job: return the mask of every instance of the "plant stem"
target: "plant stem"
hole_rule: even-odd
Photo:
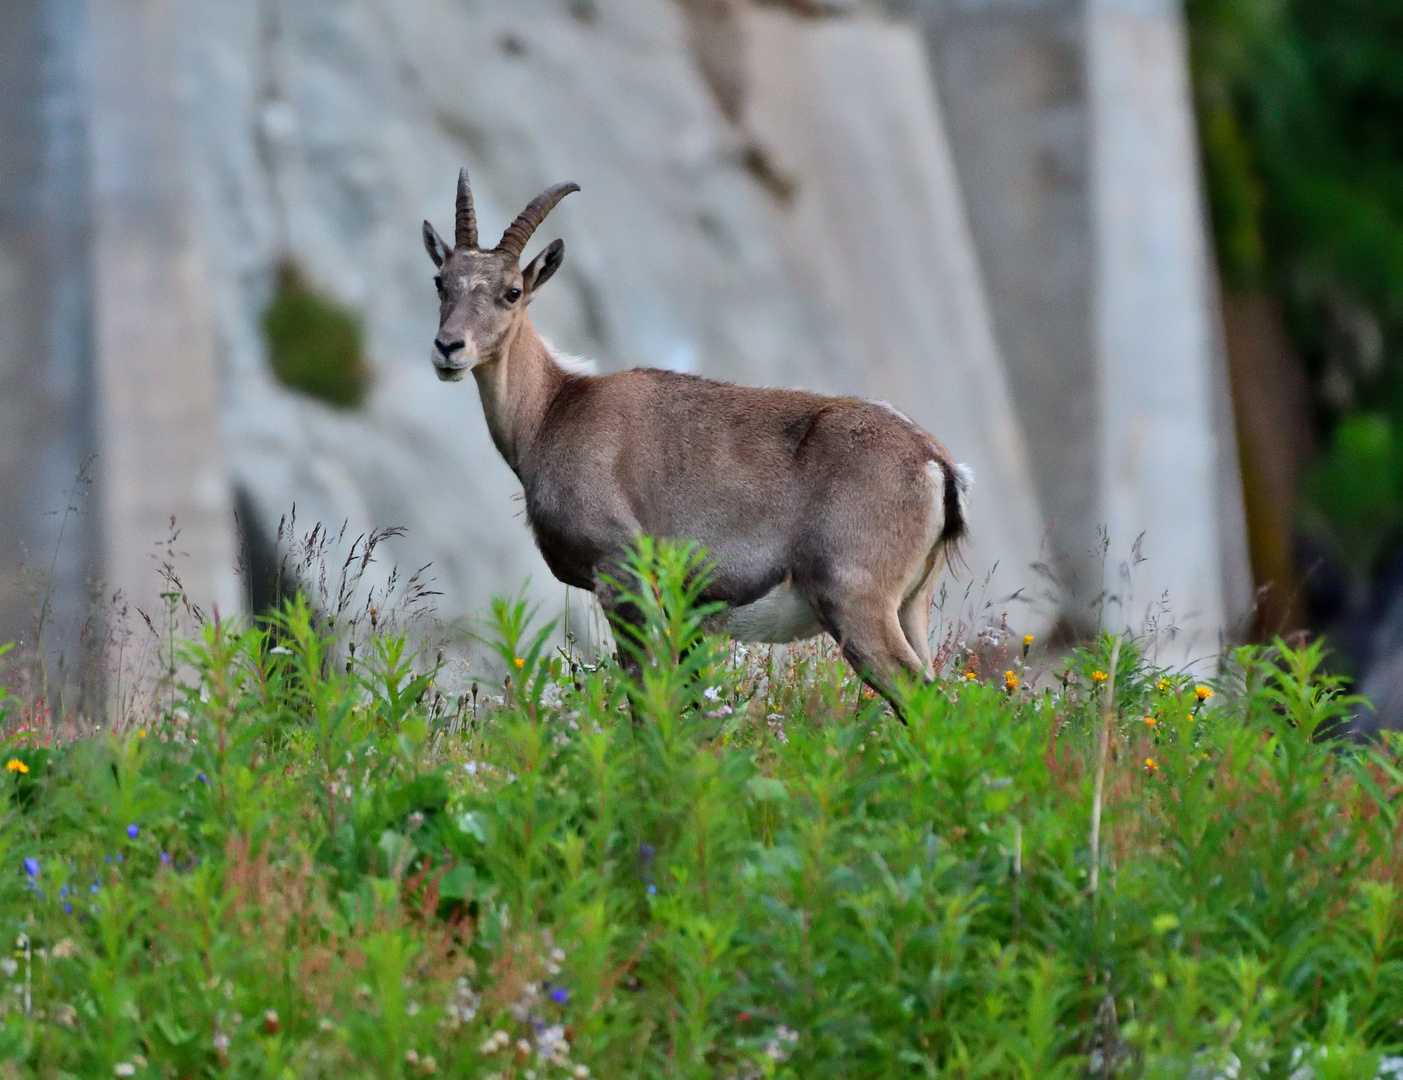
[[[1099,885],[1100,840],[1105,774],[1110,728],[1113,716],[1118,657],[1122,641],[1117,635],[1111,651],[1108,676],[1104,684],[1104,703],[1100,716],[1097,737],[1097,757],[1089,842],[1091,863],[1090,868],[1089,891],[1093,898],[1097,896]]]

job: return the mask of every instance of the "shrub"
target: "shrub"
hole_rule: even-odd
[[[264,629],[212,622],[185,653],[199,680],[148,727],[40,749],[11,734],[2,753],[30,761],[25,798],[14,778],[0,842],[0,921],[16,943],[0,998],[0,1060],[33,1075],[893,1077],[1223,1076],[1370,1076],[1403,1042],[1403,868],[1400,853],[1403,776],[1396,748],[1328,746],[1316,737],[1348,707],[1315,648],[1238,649],[1211,688],[1149,667],[1130,643],[1104,638],[1072,658],[1053,693],[1016,659],[986,682],[965,674],[911,692],[905,727],[853,680],[831,649],[793,649],[788,664],[705,637],[694,601],[704,569],[693,552],[643,546],[625,581],[645,622],[631,640],[639,678],[547,647],[522,602],[497,604],[498,640],[511,683],[483,714],[447,698],[397,637],[376,637],[345,657],[296,598]],[[1099,764],[1103,780],[1099,848],[1087,840]]]
[[[363,354],[363,329],[359,315],[311,288],[296,265],[288,260],[279,267],[276,290],[262,320],[270,364],[278,380],[288,387],[341,408],[359,407],[369,389],[370,371]]]

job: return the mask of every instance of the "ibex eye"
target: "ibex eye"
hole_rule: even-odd
[[[435,275],[434,280],[434,285],[439,294],[443,295],[443,283],[441,275]]]
[[[513,303],[521,297],[522,293],[522,289],[515,287],[510,287],[505,294],[508,301]]]

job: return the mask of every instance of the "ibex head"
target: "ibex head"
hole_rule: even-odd
[[[535,292],[556,272],[563,259],[563,240],[554,240],[524,268],[518,265],[525,245],[546,216],[565,195],[580,189],[576,183],[555,184],[532,200],[506,230],[495,249],[481,250],[466,167],[460,171],[457,191],[454,245],[450,248],[427,220],[423,226],[423,242],[438,271],[434,281],[440,297],[440,325],[430,354],[437,373],[442,381],[457,381],[476,366],[497,360]]]

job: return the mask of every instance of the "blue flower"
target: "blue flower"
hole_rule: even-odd
[[[99,883],[95,881],[92,884],[89,889],[90,893],[94,894],[98,893],[100,888]]]
[[[62,906],[65,913],[71,915],[73,911],[72,903],[65,902]]]
[[[570,996],[570,991],[566,988],[562,987],[558,987],[550,991],[550,998],[556,1003],[563,1006],[568,1003]]]
[[[23,861],[24,867],[28,875],[32,878],[38,875],[40,871],[40,864],[38,860],[32,857],[26,857]]]
[[[70,888],[66,885],[62,885],[59,890],[59,896],[67,896]]]
[[[649,883],[647,886],[647,893],[650,895],[657,895],[657,888],[655,884]]]
[[[127,834],[130,839],[137,839],[140,830],[138,824],[129,824],[126,830]]]
[[[656,850],[653,846],[645,842],[640,844],[639,850],[640,856],[644,859],[650,859],[655,856]]]
[[[198,778],[199,782],[208,786],[210,782],[206,774],[202,772],[198,774]]]

